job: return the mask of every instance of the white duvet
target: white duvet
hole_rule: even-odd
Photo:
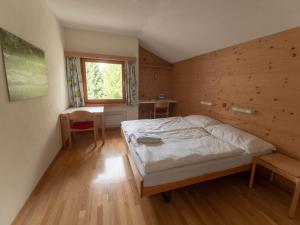
[[[167,131],[182,130],[200,127],[187,122],[184,118],[180,117],[169,117],[171,118],[153,119],[135,120],[127,121],[123,121],[122,123],[122,127],[123,129],[130,138],[133,134],[139,132],[145,133],[149,132],[156,133],[162,133]]]
[[[196,163],[217,159],[239,155],[244,153],[243,150],[230,144],[224,142],[207,133],[203,128],[194,129],[171,131],[162,133],[161,137],[164,143],[156,145],[144,145],[136,144],[133,140],[134,149],[143,164],[145,172],[148,173]]]
[[[126,121],[122,123],[122,127],[126,134],[133,149],[141,161],[144,167],[145,173],[149,173],[182,166],[205,161],[219,159],[239,155],[244,153],[243,150],[235,146],[225,142],[211,135],[204,129],[189,123],[181,117],[174,117],[172,118],[149,120]],[[159,135],[163,142],[159,144],[139,144],[133,137],[135,132],[146,132],[150,134],[154,134]]]

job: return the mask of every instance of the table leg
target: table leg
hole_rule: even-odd
[[[288,214],[290,218],[293,218],[294,217],[298,202],[300,193],[300,179],[298,179],[297,183],[296,183],[294,192],[291,205],[290,207],[289,214]]]
[[[254,158],[253,162],[251,172],[249,184],[249,188],[252,188],[253,186],[254,179],[256,168],[256,161]]]

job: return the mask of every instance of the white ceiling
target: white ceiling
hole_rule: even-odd
[[[142,46],[162,57],[170,62],[175,62],[218,49],[295,27],[300,26],[300,0],[47,0],[55,13],[65,26],[69,27],[100,31],[139,37]]]

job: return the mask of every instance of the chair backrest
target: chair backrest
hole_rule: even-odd
[[[161,113],[162,112],[168,114],[169,112],[169,102],[165,101],[159,101],[155,103],[154,106],[154,111],[157,112]]]
[[[80,122],[89,121],[94,121],[94,117],[93,113],[92,113],[85,111],[75,111],[73,112],[68,114],[70,122],[71,121],[76,121]]]

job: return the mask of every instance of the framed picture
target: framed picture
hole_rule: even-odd
[[[19,101],[35,97],[47,95],[48,91],[48,87],[47,70],[45,59],[45,55],[43,51],[22,39],[0,28],[0,39],[4,68],[7,82],[10,101]]]

